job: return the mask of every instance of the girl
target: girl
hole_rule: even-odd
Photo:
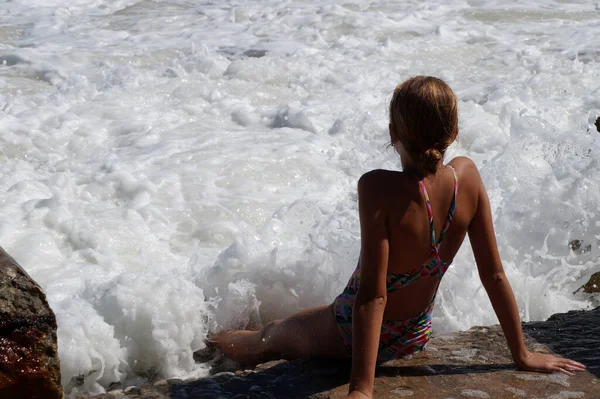
[[[582,364],[550,355],[529,352],[525,347],[517,306],[498,253],[488,197],[476,166],[469,158],[457,157],[445,167],[442,162],[445,151],[458,135],[457,99],[449,86],[438,78],[418,76],[410,79],[396,87],[390,104],[389,129],[391,144],[401,156],[402,172],[374,170],[363,175],[358,182],[359,211],[361,232],[361,253],[358,265],[345,289],[331,305],[304,310],[286,319],[273,321],[259,331],[227,331],[214,336],[214,343],[226,356],[243,363],[254,364],[280,358],[291,359],[315,356],[343,358],[352,358],[352,367],[349,398],[371,398],[376,363],[416,353],[424,349],[431,335],[431,315],[436,294],[441,280],[468,233],[481,280],[488,294],[504,333],[514,361],[521,370],[558,371],[567,374],[586,368]]]

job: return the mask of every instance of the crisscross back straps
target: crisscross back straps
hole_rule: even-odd
[[[440,249],[439,248],[446,234],[452,220],[456,207],[456,199],[458,187],[458,177],[454,168],[449,165],[453,173],[454,179],[454,190],[453,197],[446,220],[446,221],[440,234],[440,237],[436,245],[436,249]]]
[[[424,196],[429,220],[430,236],[431,244],[432,248],[436,251],[438,250],[449,227],[449,226],[454,214],[456,206],[456,198],[458,187],[458,177],[455,170],[452,166],[448,165],[451,169],[453,173],[454,179],[454,192],[452,200],[448,214],[445,223],[441,232],[439,240],[436,241],[433,213],[430,198],[427,191],[423,181],[419,181],[419,185]]]
[[[420,180],[419,185],[423,194],[426,204],[428,215],[430,231],[431,246],[435,248],[436,246],[436,242],[434,225],[433,214],[431,203],[428,193],[424,184],[422,180]]]

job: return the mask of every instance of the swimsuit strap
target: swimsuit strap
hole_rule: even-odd
[[[454,214],[456,206],[456,198],[458,187],[458,177],[455,170],[452,166],[448,165],[451,169],[453,173],[454,179],[454,192],[453,197],[447,217],[443,228],[440,234],[440,238],[436,241],[432,207],[430,199],[427,191],[423,181],[419,181],[419,185],[425,199],[428,214],[430,231],[431,245],[433,249],[437,252],[449,227],[449,226]]]
[[[446,220],[446,221],[440,234],[440,238],[436,245],[436,249],[440,249],[439,248],[446,234],[452,220],[456,207],[456,199],[458,188],[458,178],[457,174],[455,170],[452,166],[448,165],[451,169],[453,173],[454,181],[454,191],[452,200]]]
[[[419,185],[423,194],[426,204],[428,215],[430,230],[431,244],[434,249],[436,246],[436,242],[434,224],[433,213],[431,204],[429,196],[425,186],[422,180],[420,180]]]

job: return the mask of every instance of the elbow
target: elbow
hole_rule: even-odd
[[[384,309],[387,303],[387,292],[382,294],[366,295],[357,295],[355,301],[355,305],[358,305],[358,307],[366,307],[372,309],[376,309],[380,308]]]
[[[504,284],[507,280],[506,276],[504,272],[505,271],[502,271],[498,272],[483,276],[481,276],[481,280],[483,284],[485,287]]]
[[[376,295],[370,296],[364,295],[360,295],[360,291],[355,300],[353,306],[353,317],[357,320],[362,320],[374,317],[376,318],[384,316],[387,300],[387,295]]]
[[[386,294],[382,295],[376,296],[370,300],[371,304],[372,302],[374,306],[381,307],[385,307],[387,303],[387,295]]]

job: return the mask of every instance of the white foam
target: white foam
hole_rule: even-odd
[[[600,209],[599,165],[595,160],[600,148],[594,122],[600,114],[598,41],[594,4],[523,0],[509,5],[501,1],[424,2],[298,1],[292,5],[273,0],[234,3],[121,1],[54,0],[0,3],[0,192],[0,242],[44,288],[57,315],[63,384],[72,392],[101,392],[114,382],[129,382],[157,372],[162,378],[206,374],[206,365],[195,365],[191,355],[211,328],[254,326],[306,307],[329,303],[342,288],[356,263],[360,244],[355,185],[361,174],[373,168],[398,169],[399,159],[387,149],[387,102],[395,84],[414,74],[432,74],[448,80],[460,99],[460,141],[449,150],[448,156],[467,155],[477,161],[490,196],[500,252],[524,320],[542,320],[554,313],[587,307],[589,299],[573,294],[597,268]],[[434,314],[435,332],[454,331],[497,321],[479,280],[467,243],[442,283]],[[572,251],[567,244],[575,238],[591,251]]]

